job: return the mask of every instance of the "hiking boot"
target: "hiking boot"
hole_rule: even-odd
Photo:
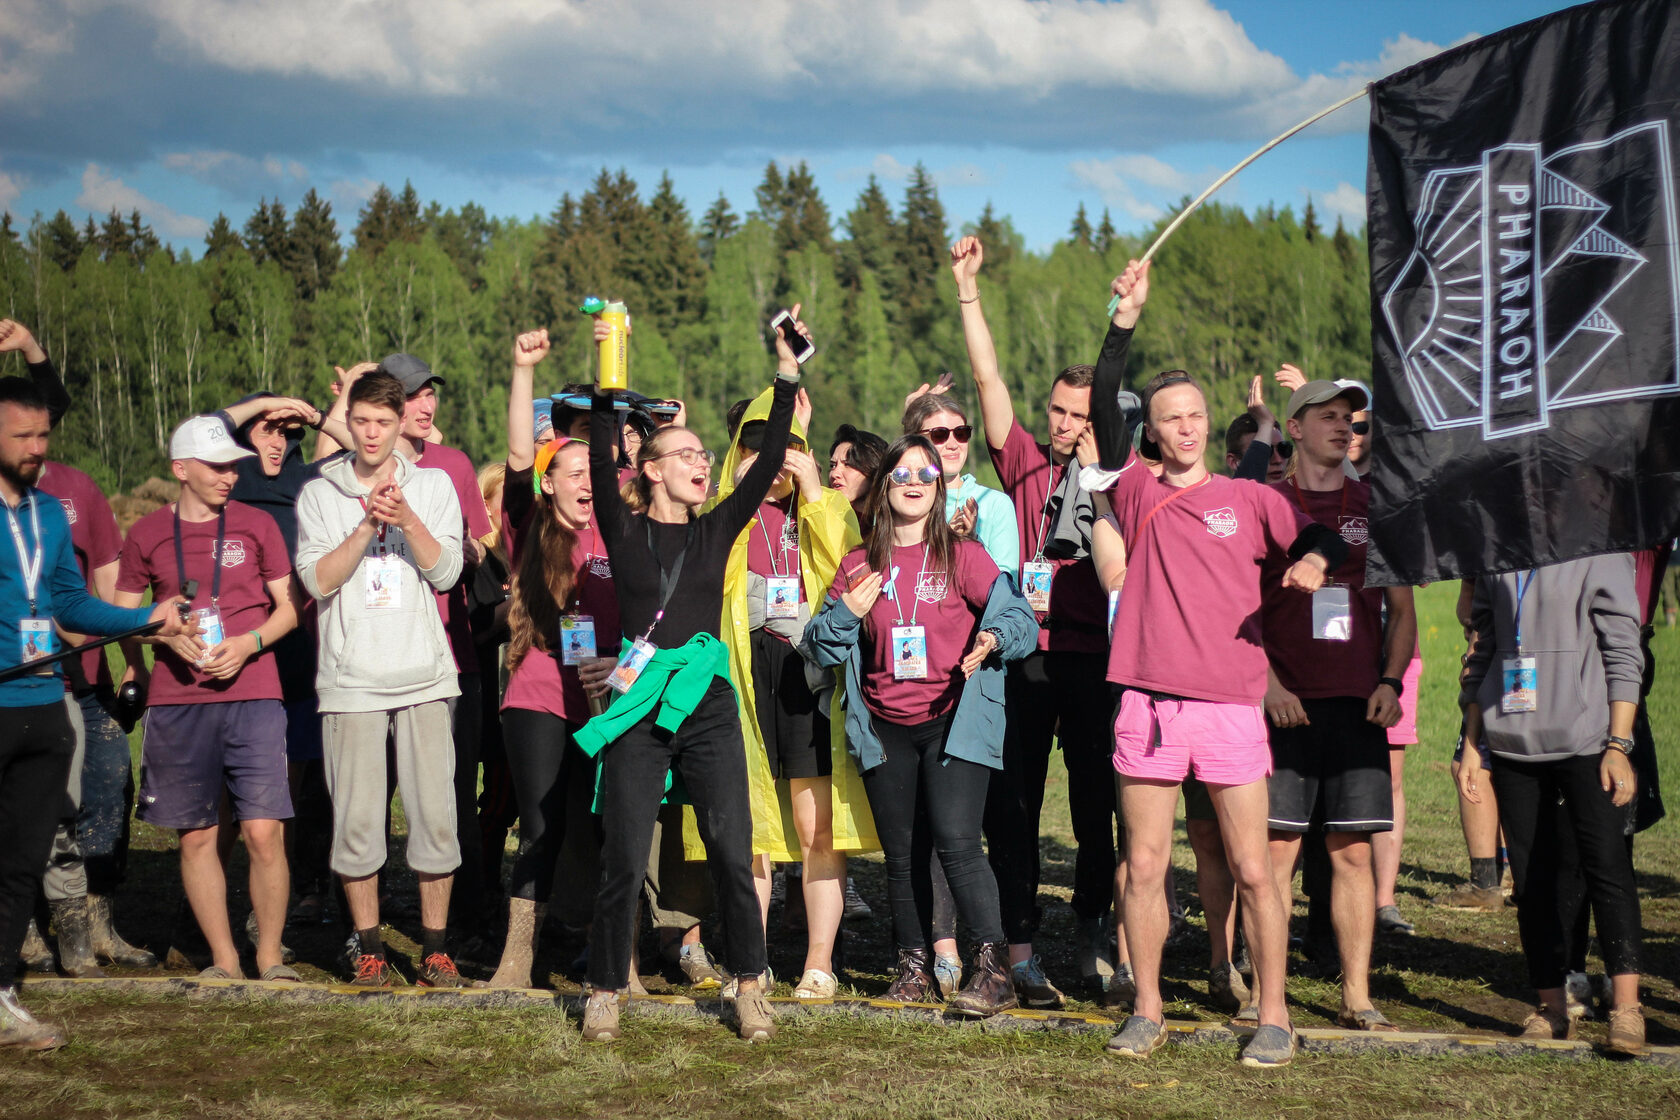
[[[511,898],[508,903],[509,914],[506,940],[498,966],[488,983],[488,987],[527,989],[532,986],[532,969],[538,936],[547,908],[529,899]]]
[[[66,976],[76,978],[104,978],[108,975],[98,966],[92,945],[89,910],[85,896],[53,901],[49,903],[57,933],[59,962]]]
[[[1104,915],[1093,918],[1076,918],[1076,957],[1082,981],[1088,986],[1102,988],[1115,972],[1109,956],[1109,924]]]
[[[734,1004],[739,1038],[749,1043],[767,1041],[773,1038],[776,1032],[773,1010],[762,987],[740,992]]]
[[[1415,933],[1415,925],[1404,918],[1395,904],[1378,908],[1375,920],[1375,928],[1378,935],[1407,936]]]
[[[719,991],[723,984],[722,974],[711,960],[702,942],[680,946],[678,964],[692,990],[699,992]]]
[[[875,914],[868,902],[859,893],[851,876],[847,876],[845,883],[843,919],[853,921],[864,921],[872,918]]]
[[[19,1002],[15,986],[0,987],[0,1045],[35,1051],[45,1051],[59,1048],[67,1044],[69,1037],[62,1026],[38,1020]]]
[[[1593,1003],[1594,995],[1590,979],[1585,972],[1568,972],[1565,979],[1565,1011],[1569,1018],[1577,1020],[1591,1020],[1595,1018]]]
[[[1211,967],[1209,974],[1208,989],[1210,1001],[1217,1010],[1235,1014],[1251,999],[1250,989],[1234,965],[1228,961]]]
[[[900,948],[897,953],[898,975],[883,997],[887,1000],[906,1003],[929,1003],[935,1001],[935,993],[941,990],[935,977],[928,968],[928,954],[925,948]]]
[[[35,920],[31,919],[28,925],[24,942],[20,952],[20,961],[28,971],[39,973],[52,974],[56,972],[56,960],[51,948],[42,937]]]
[[[357,956],[354,967],[354,977],[350,982],[352,986],[367,988],[392,988],[395,983],[395,973],[383,955],[363,953]]]
[[[1163,1023],[1158,1023],[1143,1016],[1132,1015],[1127,1018],[1120,1031],[1113,1036],[1105,1046],[1105,1053],[1114,1056],[1141,1060],[1147,1058],[1165,1042],[1167,1034]]]
[[[1028,960],[1017,963],[1009,969],[1009,978],[1020,1005],[1037,1009],[1060,1009],[1065,1006],[1065,995],[1048,980],[1043,968],[1041,958],[1036,954]]]
[[[582,1026],[582,1035],[585,1040],[596,1042],[610,1042],[618,1040],[622,1036],[619,1023],[620,1009],[618,993],[613,991],[596,991],[591,993],[585,1005]]]
[[[96,958],[113,965],[134,968],[154,968],[159,961],[153,953],[129,943],[115,930],[111,897],[89,893],[87,897],[92,945]]]
[[[441,988],[461,988],[467,986],[453,960],[447,953],[439,951],[426,956],[416,974],[416,981],[419,986]]]
[[[962,962],[959,956],[938,954],[934,957],[933,974],[942,998],[948,1000],[957,992],[961,984]]]
[[[1045,981],[1037,956],[1011,969],[1007,966],[1007,947],[999,942],[983,942],[976,945],[968,984],[947,1003],[957,1013],[974,1017],[987,1017],[1019,1006],[1017,986],[1024,964],[1037,973],[1032,982],[1035,990],[1054,992],[1058,1001],[1054,1006],[1060,1006],[1061,994]]]
[[[1433,905],[1441,908],[1469,912],[1488,912],[1502,910],[1505,905],[1505,896],[1498,887],[1478,887],[1467,882],[1433,901]]]
[[[1267,1023],[1259,1027],[1242,1051],[1240,1061],[1243,1066],[1251,1068],[1277,1068],[1286,1066],[1292,1061],[1297,1049],[1297,1037],[1292,1029]]]
[[[1646,1026],[1642,1007],[1639,1003],[1613,1009],[1608,1014],[1608,1047],[1612,1052],[1635,1056],[1644,1054],[1646,1050]]]
[[[1562,1009],[1554,1009],[1543,1003],[1524,1020],[1519,1037],[1531,1041],[1560,1040],[1572,1040],[1575,1036],[1575,1024]]]

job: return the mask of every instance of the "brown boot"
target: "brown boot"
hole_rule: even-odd
[[[908,1003],[935,1003],[939,997],[939,989],[935,978],[929,966],[928,952],[925,948],[898,949],[899,974],[884,996],[885,1000]]]
[[[90,921],[92,947],[97,958],[109,964],[135,968],[154,968],[158,963],[156,956],[150,952],[126,942],[116,930],[113,921],[111,897],[89,893],[87,897]]]
[[[20,952],[20,961],[28,971],[46,974],[56,973],[56,960],[51,948],[41,936],[36,920],[32,918],[28,925],[24,942]]]
[[[969,982],[965,988],[949,1001],[949,1007],[960,1014],[983,1018],[1019,1006],[1007,961],[1006,946],[1000,942],[982,942],[975,947]]]
[[[507,936],[499,965],[487,985],[492,988],[530,988],[532,984],[532,969],[537,940],[545,917],[546,907],[528,899],[510,898]]]
[[[104,978],[107,974],[98,966],[92,946],[89,911],[86,896],[49,902],[57,933],[59,964],[66,975],[75,978]]]
[[[1608,1048],[1614,1052],[1627,1055],[1643,1055],[1646,1051],[1646,1027],[1642,1006],[1638,1003],[1610,1010],[1608,1018]]]

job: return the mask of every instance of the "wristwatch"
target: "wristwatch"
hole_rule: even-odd
[[[1402,680],[1391,676],[1384,676],[1379,678],[1379,685],[1388,685],[1394,692],[1397,698],[1403,695],[1404,685]]]
[[[1605,744],[1606,750],[1618,750],[1626,756],[1631,756],[1636,745],[1632,739],[1612,735],[1607,737]]]

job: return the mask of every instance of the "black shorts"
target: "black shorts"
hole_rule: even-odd
[[[1276,831],[1304,833],[1310,831],[1365,832],[1392,831],[1393,813],[1389,747],[1384,729],[1366,719],[1366,698],[1302,699],[1301,704],[1310,722],[1307,726],[1269,730],[1274,769],[1269,782],[1269,827]]]
[[[832,774],[832,761],[829,720],[818,709],[818,702],[807,684],[804,660],[789,643],[762,629],[752,633],[753,685],[757,718],[772,773],[776,779],[824,777]]]
[[[1192,774],[1185,777],[1182,784],[1186,820],[1217,822],[1217,814],[1206,785]]]

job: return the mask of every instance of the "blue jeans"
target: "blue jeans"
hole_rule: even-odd
[[[128,739],[108,710],[105,699],[98,693],[88,693],[76,699],[83,716],[85,732],[81,806],[75,823],[86,871],[89,893],[108,896],[115,894],[125,877],[130,835],[130,820],[135,787]]]

